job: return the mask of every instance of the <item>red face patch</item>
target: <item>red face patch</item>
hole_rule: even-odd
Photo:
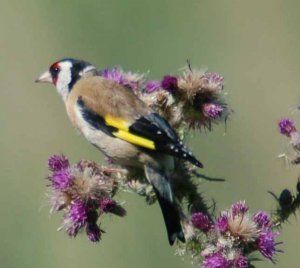
[[[52,80],[54,84],[55,86],[58,78],[58,75],[61,69],[60,68],[59,62],[56,62],[50,66],[49,71],[51,74]]]

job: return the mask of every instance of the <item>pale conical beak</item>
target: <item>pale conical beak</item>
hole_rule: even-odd
[[[38,79],[35,80],[36,83],[40,82],[45,83],[53,83],[53,81],[51,75],[49,71],[44,72],[42,75],[40,75]]]

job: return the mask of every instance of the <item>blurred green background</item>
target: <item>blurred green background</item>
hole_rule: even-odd
[[[296,167],[290,169],[276,156],[285,150],[287,140],[278,134],[276,123],[281,117],[290,115],[300,102],[300,15],[300,1],[255,0],[249,1],[154,0],[150,1],[132,0],[41,1],[37,0],[17,1],[2,0],[0,14],[0,119],[1,123],[0,156],[1,169],[0,192],[0,266],[4,268],[39,267],[89,268],[102,267],[194,267],[189,262],[173,256],[174,249],[168,245],[162,218],[157,205],[146,207],[143,199],[131,194],[122,194],[121,199],[127,201],[128,216],[124,219],[108,218],[102,226],[107,232],[99,244],[92,244],[83,236],[71,240],[65,233],[55,231],[60,223],[61,216],[49,216],[45,194],[48,156],[53,153],[64,153],[74,161],[84,158],[100,161],[103,156],[73,130],[67,118],[62,101],[53,87],[33,83],[41,72],[48,68],[49,64],[63,57],[75,57],[87,60],[100,68],[122,65],[124,69],[145,72],[150,70],[149,78],[160,78],[167,73],[176,73],[190,58],[193,66],[208,68],[225,76],[228,100],[235,111],[224,136],[224,125],[218,125],[212,133],[195,134],[189,142],[195,153],[205,165],[205,174],[228,179],[225,183],[202,182],[201,189],[207,198],[216,198],[221,209],[240,199],[246,199],[252,210],[276,208],[267,190],[278,192],[285,187],[293,189],[299,172]],[[296,267],[299,262],[299,249],[300,229],[295,218],[283,230],[280,236],[285,254],[278,255],[278,267]],[[260,262],[256,267],[272,267],[269,262]],[[293,116],[300,126],[300,115],[296,113]]]

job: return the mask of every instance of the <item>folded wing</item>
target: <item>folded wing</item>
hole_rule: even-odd
[[[157,151],[177,157],[186,160],[199,167],[203,167],[202,165],[192,154],[179,138],[177,134],[167,121],[158,114],[153,112],[138,118],[133,122],[129,122],[122,118],[109,115],[101,115],[89,108],[82,97],[78,97],[77,104],[80,108],[83,117],[92,127],[100,130],[111,136],[119,138],[138,146],[151,150]]]

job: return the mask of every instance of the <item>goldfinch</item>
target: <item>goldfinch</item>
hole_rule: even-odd
[[[134,167],[143,169],[146,177],[156,193],[163,215],[170,245],[174,243],[176,238],[185,243],[185,239],[180,221],[180,217],[175,202],[175,198],[171,186],[172,178],[170,174],[174,169],[174,157],[184,159],[199,167],[203,166],[183,144],[174,130],[166,120],[152,110],[143,102],[128,88],[97,75],[97,69],[89,63],[81,60],[71,59],[63,59],[52,64],[48,71],[44,72],[36,81],[50,83],[54,85],[64,101],[69,118],[75,127],[79,129],[86,139],[108,157],[113,159],[118,164],[125,167]]]

